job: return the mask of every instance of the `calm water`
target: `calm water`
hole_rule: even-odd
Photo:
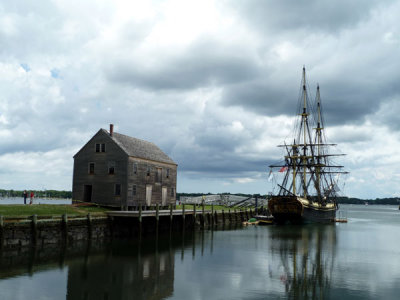
[[[53,204],[55,205],[60,204],[58,205],[65,204],[71,204],[73,200],[69,199],[62,199],[42,198],[38,198],[34,197],[33,204]],[[0,197],[0,205],[19,204],[24,204],[24,200],[23,197]],[[30,196],[26,200],[26,201],[29,205],[30,200]]]
[[[47,247],[40,251],[2,252],[0,263],[0,299],[194,299],[400,299],[400,242],[398,238],[400,226],[400,212],[397,206],[344,206],[340,208],[346,212],[350,223],[331,225],[279,226],[253,227],[209,231],[161,236],[157,239],[145,239],[141,242],[115,242],[109,245],[87,244],[78,244],[65,249]]]

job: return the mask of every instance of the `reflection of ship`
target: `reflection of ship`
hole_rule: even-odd
[[[309,225],[306,227],[295,227],[291,228],[283,227],[275,227],[272,235],[273,243],[271,243],[272,253],[279,256],[281,264],[273,266],[270,274],[279,278],[284,287],[289,299],[322,299],[329,298],[332,272],[334,267],[335,252],[336,244],[336,229],[334,226],[322,225]],[[272,272],[276,267],[276,273]]]
[[[340,172],[341,166],[335,165],[329,160],[334,156],[339,156],[328,153],[328,147],[334,145],[325,143],[324,128],[319,90],[319,86],[317,89],[316,102],[316,108],[310,105],[306,84],[305,70],[303,67],[302,90],[301,97],[299,101],[298,110],[299,119],[296,125],[294,140],[292,144],[286,144],[281,146],[285,148],[286,153],[284,162],[277,165],[270,165],[271,168],[278,167],[284,174],[283,182],[279,185],[279,191],[277,195],[271,196],[268,205],[270,211],[278,223],[307,221],[308,222],[330,222],[334,220],[336,215],[337,205],[336,200],[338,189],[337,185],[338,175],[345,172]],[[314,127],[315,133],[311,134]]]

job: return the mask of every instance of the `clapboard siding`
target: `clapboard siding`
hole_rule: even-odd
[[[177,167],[176,163],[169,163],[170,159],[163,153],[160,156],[160,149],[153,144],[133,138],[130,141],[128,136],[117,134],[112,136],[106,130],[100,129],[74,157],[73,184],[73,200],[85,201],[85,185],[92,185],[92,192],[91,201],[97,203],[101,204],[125,207],[137,207],[140,205],[146,205],[146,186],[151,186],[152,190],[151,205],[162,204],[162,188],[166,189],[167,196],[165,205],[174,204],[176,197],[176,189]],[[141,150],[140,154],[146,153],[145,157],[160,157],[163,161],[156,161],[145,158],[132,156],[133,150],[120,145],[134,146],[135,141],[140,141]],[[105,144],[105,152],[96,152],[96,144]],[[109,174],[108,169],[111,162],[115,163],[115,174]],[[121,196],[115,196],[115,190],[116,184],[120,184],[121,190]],[[89,175],[89,164],[94,162],[94,173]],[[155,147],[158,151],[154,154],[148,154],[144,151],[152,151]],[[136,175],[134,172],[134,164],[137,165]],[[136,188],[136,195],[133,195],[134,185]],[[123,137],[124,145],[118,138]],[[148,149],[142,145],[152,145]],[[169,175],[167,178],[167,170],[169,170]],[[147,172],[150,167],[150,173]]]

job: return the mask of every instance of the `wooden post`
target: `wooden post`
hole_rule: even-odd
[[[214,224],[214,204],[212,204],[211,207],[211,222],[213,226]]]
[[[157,202],[156,207],[156,218],[158,224],[159,218],[159,205]]]
[[[4,242],[4,224],[3,217],[4,216],[0,215],[0,249],[2,249]]]
[[[194,204],[193,207],[193,214],[194,212],[193,219],[194,221],[193,225],[193,229],[197,228],[196,227],[197,216],[196,211],[196,204]]]
[[[35,213],[32,217],[32,227],[31,225],[32,231],[32,244],[35,245],[37,244],[37,216]]]
[[[202,226],[204,229],[205,225],[205,205],[203,201],[202,206]]]
[[[159,205],[157,202],[156,207],[156,231],[157,239],[155,240],[158,240],[158,236],[159,222]]]
[[[63,214],[62,217],[61,222],[62,236],[61,234],[63,242],[67,243],[67,238],[68,234],[67,225],[68,220],[67,218],[67,214]]]
[[[185,227],[185,204],[182,204],[182,221],[183,231]]]
[[[140,205],[139,208],[139,215],[138,219],[139,223],[139,239],[141,239],[142,229],[142,205]]]
[[[231,223],[231,218],[232,220],[231,216],[231,212],[229,207],[228,212],[229,223]]]
[[[225,224],[225,218],[224,209],[222,209],[222,220],[224,226]]]
[[[89,241],[92,237],[92,220],[91,215],[89,212],[87,215],[87,219],[88,235],[88,236]]]
[[[236,208],[234,208],[234,210],[235,222],[237,222],[237,217]]]

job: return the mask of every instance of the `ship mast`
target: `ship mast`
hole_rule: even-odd
[[[303,65],[303,109],[302,118],[304,139],[303,142],[303,195],[306,200],[307,198],[307,189],[306,180],[307,182],[306,175],[306,159],[307,141],[306,137],[307,131],[307,115],[308,117],[307,110],[307,100],[306,85],[305,68]]]
[[[321,117],[320,96],[320,92],[319,85],[317,85],[317,92],[316,96],[317,106],[317,110],[318,118],[316,131],[317,137],[317,156],[316,177],[316,181],[317,193],[319,196],[320,192],[320,166],[321,168],[320,161],[321,155],[320,151],[321,139],[321,133],[323,129],[321,126]]]

